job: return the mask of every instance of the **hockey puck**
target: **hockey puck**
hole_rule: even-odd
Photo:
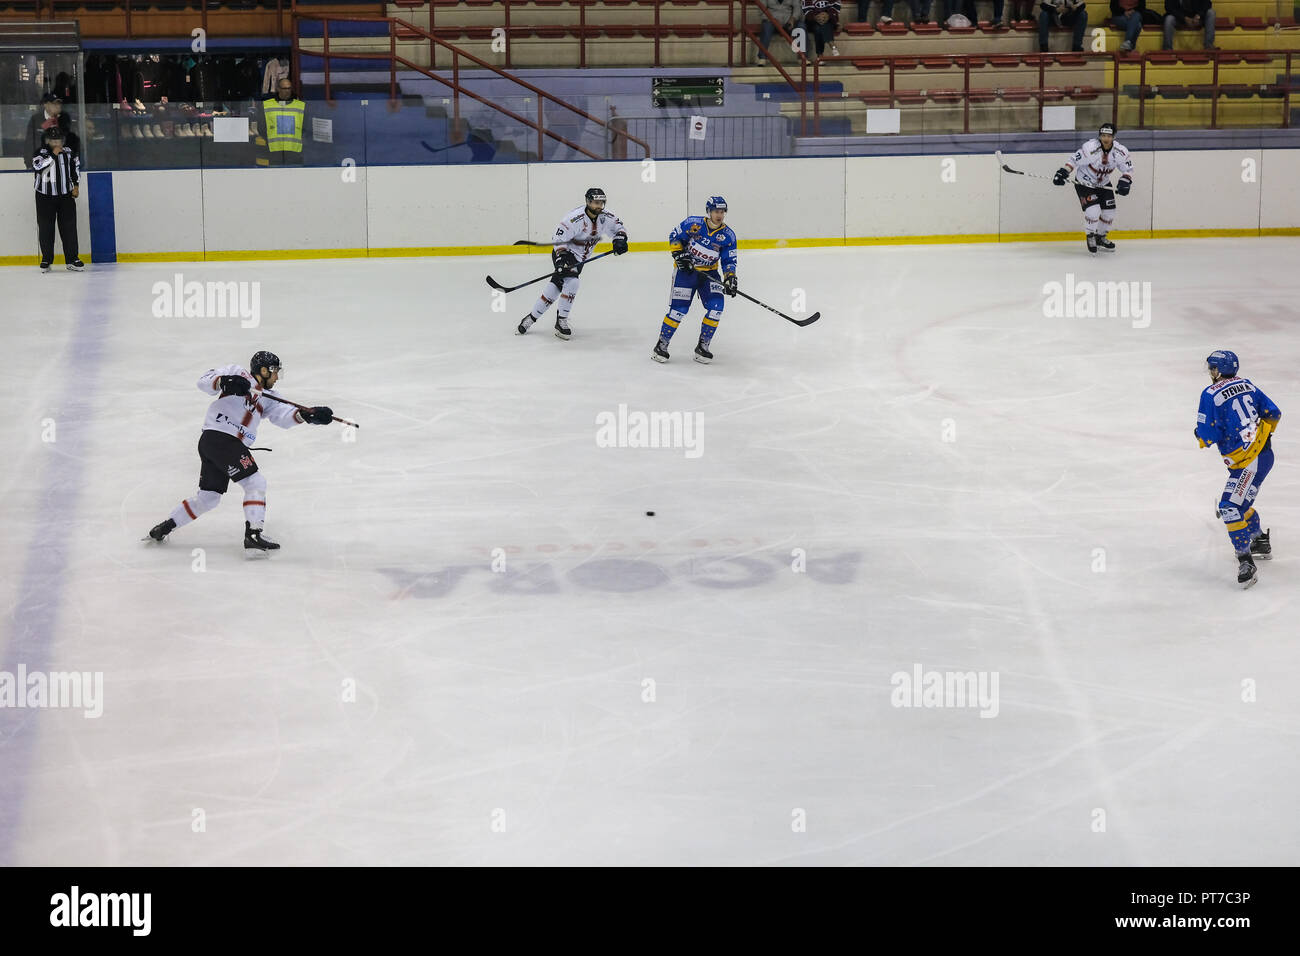
[[[653,517],[656,513],[653,511],[648,511],[644,513],[647,515],[645,516],[649,516]]]

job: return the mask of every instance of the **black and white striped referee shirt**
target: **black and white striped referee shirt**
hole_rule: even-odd
[[[59,196],[69,194],[73,188],[79,184],[80,176],[80,162],[74,151],[65,147],[56,156],[45,146],[33,157],[33,168],[35,175],[35,190],[38,195]]]

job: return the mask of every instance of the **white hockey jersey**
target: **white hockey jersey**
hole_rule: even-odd
[[[1066,163],[1067,168],[1074,170],[1075,178],[1079,183],[1087,187],[1109,187],[1111,175],[1116,172],[1121,173],[1121,178],[1132,179],[1133,166],[1129,152],[1123,145],[1116,141],[1112,141],[1112,148],[1107,152],[1103,151],[1099,139],[1095,138],[1087,141]]]
[[[620,233],[626,235],[626,229],[618,216],[607,210],[601,210],[594,223],[583,205],[571,210],[560,223],[553,235],[553,244],[555,251],[565,247],[581,262],[585,261],[602,238],[609,239]]]
[[[233,395],[216,398],[208,407],[203,428],[230,434],[240,439],[246,446],[251,447],[256,439],[257,428],[264,417],[283,429],[302,423],[294,406],[262,398],[262,388],[247,370],[236,364],[206,371],[197,383],[197,387],[209,396],[220,393],[220,377],[226,375],[240,375],[248,379],[252,385],[250,392],[246,397]]]

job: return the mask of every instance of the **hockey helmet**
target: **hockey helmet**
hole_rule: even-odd
[[[715,196],[708,197],[705,205],[706,213],[710,213],[715,210],[728,211],[728,206],[726,200],[721,196]]]
[[[270,372],[280,372],[282,368],[281,361],[277,355],[269,351],[261,350],[252,355],[249,365],[249,371],[256,377],[260,377],[259,372],[264,369]]]
[[[1237,356],[1234,352],[1227,350],[1216,350],[1207,357],[1206,364],[1208,370],[1215,370],[1223,377],[1234,377],[1239,369],[1239,361]]]

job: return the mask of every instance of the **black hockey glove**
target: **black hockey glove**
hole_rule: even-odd
[[[1070,173],[1069,169],[1065,167],[1062,167],[1057,170],[1052,180],[1055,186],[1064,186],[1069,178]]]
[[[240,375],[224,375],[219,378],[219,383],[221,387],[221,397],[232,396],[245,396],[250,393],[251,385],[248,379]]]
[[[555,269],[554,278],[560,281],[570,277],[575,277],[579,275],[581,267],[577,259],[572,252],[566,249],[553,251],[552,257]]]
[[[1120,196],[1127,196],[1131,190],[1132,181],[1127,178],[1121,178],[1117,184],[1116,191]]]
[[[617,256],[624,254],[628,251],[627,235],[620,233],[614,236],[613,241],[613,253]]]
[[[673,253],[673,259],[678,269],[689,270],[693,269],[694,265],[693,255],[688,248],[684,248]]]
[[[332,408],[325,406],[319,406],[300,411],[304,422],[310,424],[324,425],[328,424],[332,421],[333,415]]]
[[[723,290],[726,295],[733,297],[737,295],[738,287],[737,277],[733,274],[727,274],[723,279]]]

